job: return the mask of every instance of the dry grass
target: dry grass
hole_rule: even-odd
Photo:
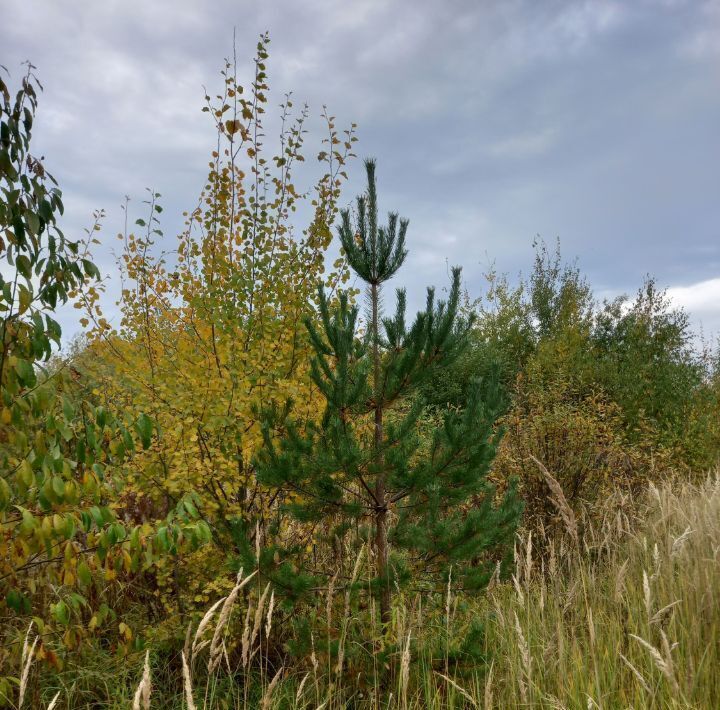
[[[485,596],[470,601],[450,588],[436,601],[401,598],[388,634],[398,647],[397,670],[389,686],[369,688],[361,695],[342,668],[349,625],[362,622],[352,617],[348,592],[329,590],[328,597],[337,594],[342,617],[336,622],[340,644],[334,663],[324,668],[314,653],[329,641],[315,638],[308,659],[289,659],[289,665],[272,667],[262,653],[273,625],[274,597],[271,588],[259,586],[245,596],[246,608],[235,613],[246,620],[241,638],[229,638],[231,612],[240,600],[238,592],[250,579],[239,576],[234,590],[205,614],[193,637],[189,631],[183,658],[183,674],[174,700],[162,702],[162,707],[209,708],[418,708],[720,708],[720,477],[714,476],[699,484],[652,485],[638,502],[618,494],[592,515],[571,515],[559,490],[552,490],[566,533],[550,540],[543,534],[517,536],[515,572],[510,583],[496,583]],[[469,674],[459,674],[446,655],[430,659],[428,654],[439,628],[457,634],[471,616],[487,620],[484,644],[488,663]],[[151,678],[145,669],[135,698],[141,708],[156,701],[148,695]],[[232,647],[242,649],[240,667],[233,669],[226,649]],[[329,626],[334,607],[332,598],[322,600]],[[222,678],[252,678],[252,690],[241,682],[222,683]],[[202,683],[194,686],[197,666],[203,666]],[[360,557],[351,572],[354,579],[361,575]],[[22,670],[26,682],[30,653]]]
[[[644,502],[628,516],[628,501],[619,497],[605,503],[605,515],[599,523],[586,526],[579,559],[562,550],[562,541],[549,541],[548,569],[524,581],[520,591],[500,587],[489,596],[496,611],[487,640],[488,648],[495,648],[495,692],[499,708],[526,704],[536,707],[720,708],[720,518],[720,478],[712,477],[701,485],[651,486]],[[507,641],[516,635],[516,649]]]

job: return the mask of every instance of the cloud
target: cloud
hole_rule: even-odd
[[[556,128],[549,127],[540,131],[515,135],[496,142],[489,147],[488,152],[493,158],[512,160],[524,159],[530,156],[544,155],[556,142],[558,137]]]
[[[134,220],[148,185],[163,193],[163,228],[169,241],[182,227],[182,211],[194,205],[203,184],[213,140],[213,123],[200,111],[205,86],[214,95],[223,58],[232,53],[233,27],[236,31],[238,66],[247,86],[258,34],[269,29],[272,39],[268,65],[272,90],[265,140],[269,146],[278,136],[274,108],[291,89],[298,104],[311,103],[307,152],[319,149],[320,109],[326,103],[340,126],[359,122],[358,154],[378,157],[383,209],[396,209],[411,220],[409,264],[399,280],[421,296],[426,284],[447,282],[446,262],[463,264],[471,293],[482,289],[481,270],[494,259],[500,272],[528,271],[532,258],[531,242],[537,233],[550,240],[559,235],[567,258],[577,256],[593,282],[611,290],[633,292],[648,271],[662,283],[704,284],[720,275],[720,203],[717,198],[717,166],[720,162],[720,96],[717,63],[720,33],[720,3],[673,0],[562,0],[479,3],[474,0],[358,0],[354,2],[218,0],[210,5],[199,0],[110,1],[4,0],[0,36],[4,62],[17,78],[20,60],[32,58],[46,87],[40,102],[35,141],[65,191],[67,234],[81,234],[94,208],[107,208],[106,241],[97,258],[111,269],[110,250],[124,218],[118,206],[129,193]],[[354,163],[343,205],[364,185],[361,165]],[[688,309],[713,318],[710,298],[688,302]]]
[[[720,55],[720,2],[716,0],[707,0],[701,4],[700,14],[703,20],[688,37],[684,37],[679,44],[680,53],[694,59],[702,60],[707,58],[716,60]]]
[[[575,51],[583,47],[594,38],[618,27],[625,18],[626,13],[622,5],[616,2],[597,0],[587,0],[583,2],[573,3],[561,12],[550,24],[550,30],[553,40],[570,48]]]
[[[705,337],[712,339],[720,336],[720,278],[714,278],[686,286],[679,286],[671,287],[667,290],[667,294],[674,306],[682,308],[691,315],[694,327],[698,330],[702,329]]]

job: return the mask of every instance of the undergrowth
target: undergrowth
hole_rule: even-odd
[[[452,579],[442,596],[400,595],[389,627],[378,636],[369,620],[377,610],[357,608],[351,601],[350,585],[329,588],[318,605],[324,615],[341,614],[326,627],[338,630],[330,638],[312,638],[308,657],[296,657],[274,645],[273,624],[285,622],[270,587],[259,585],[253,574],[238,573],[235,587],[188,630],[182,652],[148,648],[144,658],[114,659],[101,651],[82,668],[70,668],[61,675],[33,677],[31,627],[18,682],[24,699],[33,695],[45,708],[56,698],[54,707],[159,708],[494,708],[517,707],[560,708],[720,708],[720,478],[716,474],[697,484],[682,482],[651,485],[638,501],[619,493],[605,500],[602,512],[575,516],[546,471],[563,532],[550,535],[541,530],[517,536],[514,571],[508,581],[494,580],[487,593],[474,599],[453,589]],[[469,660],[457,651],[470,633],[484,650]],[[364,635],[362,662],[375,672],[359,674],[356,647]],[[354,562],[354,580],[362,580],[363,554]]]

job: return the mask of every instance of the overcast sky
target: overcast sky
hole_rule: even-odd
[[[564,256],[577,259],[598,293],[634,292],[650,272],[708,333],[720,334],[720,0],[557,1],[553,0],[352,0],[205,0],[0,0],[0,60],[17,80],[23,59],[34,62],[44,87],[34,141],[66,194],[66,233],[79,233],[97,207],[107,211],[99,265],[112,274],[111,246],[122,225],[121,201],[128,194],[139,211],[144,187],[151,186],[163,194],[165,236],[169,240],[181,227],[181,211],[193,207],[204,180],[214,130],[202,111],[203,85],[216,88],[223,58],[231,53],[234,25],[242,78],[249,78],[258,34],[268,29],[272,39],[268,64],[273,105],[288,91],[311,106],[310,145],[318,149],[321,106],[326,103],[341,125],[358,122],[358,155],[378,157],[381,209],[394,209],[410,219],[408,263],[401,278],[419,304],[425,285],[447,282],[447,264],[462,264],[469,293],[479,296],[489,263],[514,276],[531,268],[534,236],[561,240]],[[354,162],[345,204],[362,185],[362,163]]]

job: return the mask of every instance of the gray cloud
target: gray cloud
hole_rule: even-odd
[[[168,236],[181,229],[181,211],[194,205],[204,178],[214,130],[201,110],[204,85],[217,88],[220,63],[231,50],[233,25],[237,28],[239,62],[247,75],[258,33],[271,30],[270,78],[276,104],[287,90],[311,104],[316,130],[321,106],[326,103],[341,123],[359,122],[359,154],[378,156],[383,204],[411,218],[409,263],[401,279],[419,305],[425,283],[445,284],[447,263],[463,263],[468,287],[474,296],[482,290],[481,274],[491,260],[512,274],[529,269],[533,236],[560,237],[567,257],[577,256],[599,291],[634,291],[645,274],[650,272],[711,331],[720,332],[720,306],[707,282],[720,274],[720,131],[720,2],[713,1],[511,0],[503,2],[382,0],[281,2],[191,2],[4,0],[0,33],[1,61],[17,76],[21,59],[33,60],[45,85],[37,130],[38,147],[65,190],[68,233],[86,226],[95,207],[108,209],[101,265],[112,272],[111,238],[122,226],[121,200],[129,193],[137,210],[146,184],[163,193]],[[359,161],[353,166],[347,201],[363,184]]]

